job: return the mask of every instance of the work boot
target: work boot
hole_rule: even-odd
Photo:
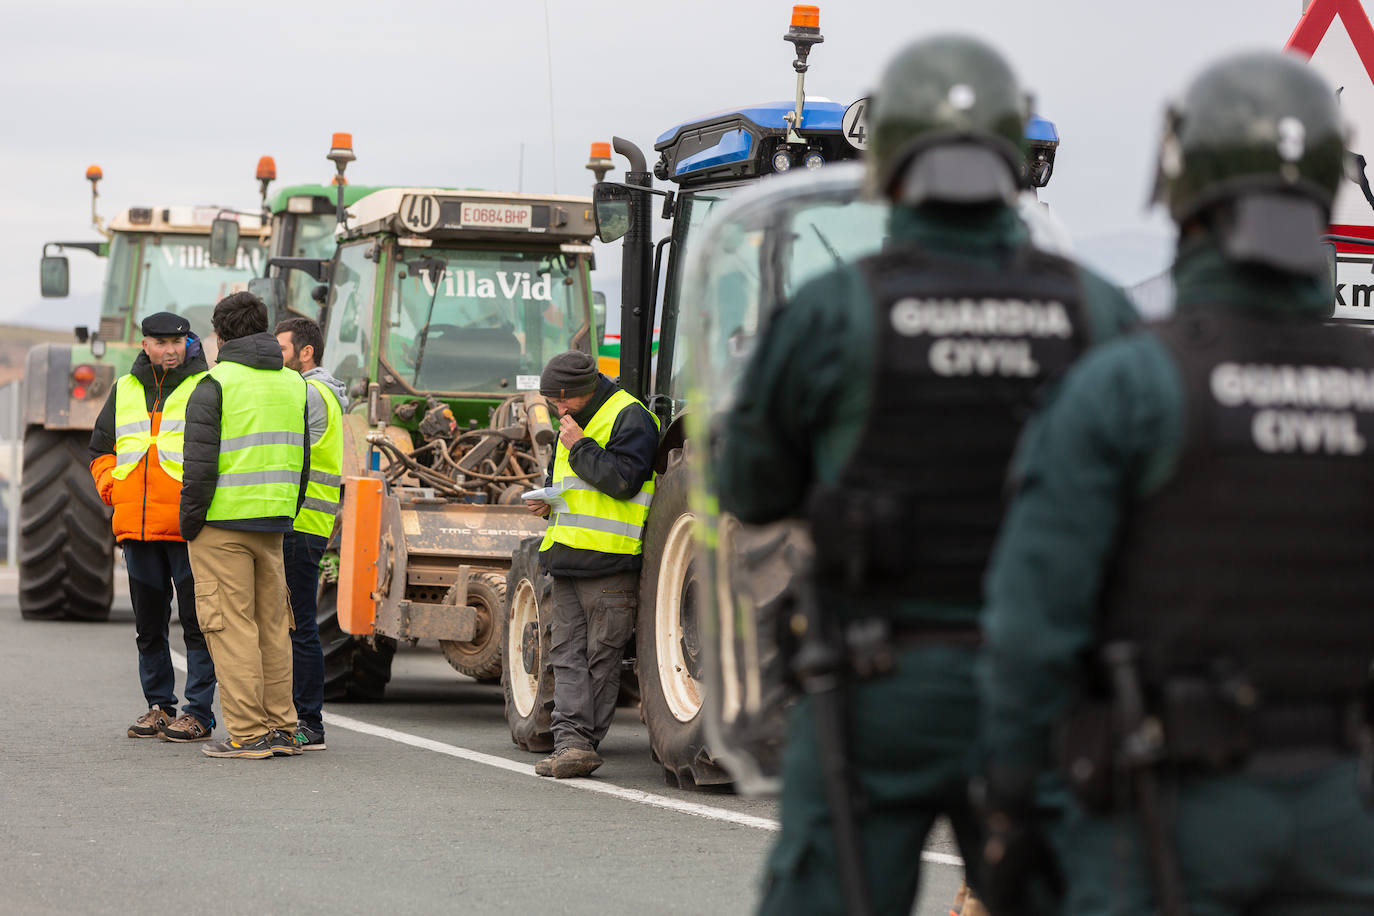
[[[302,753],[301,748],[297,745],[294,734],[280,729],[274,729],[265,737],[274,756],[294,756]]]
[[[184,714],[166,725],[159,736],[163,741],[178,742],[193,742],[209,740],[211,736],[211,731],[203,725],[193,716],[189,714]]]
[[[557,750],[551,755],[535,765],[536,775],[561,779],[588,776],[604,762],[596,751],[587,748],[565,747]]]
[[[128,728],[127,735],[131,738],[153,738],[158,737],[165,727],[172,722],[172,717],[158,705],[154,705],[145,713],[136,719],[135,723]]]
[[[263,737],[243,745],[232,738],[228,738],[208,744],[202,748],[202,753],[210,757],[229,758],[265,759],[274,756],[272,747],[269,743],[268,736]]]

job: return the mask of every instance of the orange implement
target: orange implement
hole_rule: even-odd
[[[373,595],[378,579],[377,565],[380,542],[383,483],[380,479],[368,477],[345,477],[343,483],[343,503],[340,516],[343,522],[338,589],[338,619],[342,630],[355,635],[369,635],[373,632],[376,606]]]

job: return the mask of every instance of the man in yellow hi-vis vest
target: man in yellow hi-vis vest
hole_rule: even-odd
[[[619,689],[621,657],[634,628],[643,531],[653,493],[653,467],[658,441],[658,420],[637,400],[599,373],[593,356],[570,350],[550,359],[541,376],[540,391],[561,418],[559,436],[543,499],[528,501],[531,512],[551,519],[541,550],[541,566],[554,577],[550,658],[554,671],[553,754],[535,765],[537,775],[564,778],[588,775],[603,763],[596,749],[610,726]]]
[[[218,363],[197,386],[187,407],[180,528],[187,541],[195,579],[197,614],[219,677],[222,710],[229,737],[202,748],[206,756],[256,758],[300,754],[295,742],[290,608],[282,555],[283,534],[290,532],[306,494],[310,459],[307,432],[306,384],[298,373],[284,367],[279,344],[269,328],[267,309],[258,297],[242,291],[222,299],[213,310],[212,323],[219,342]]]
[[[192,334],[186,317],[160,311],[141,320],[142,350],[127,374],[116,381],[92,430],[89,466],[101,499],[113,508],[113,531],[125,557],[134,616],[140,680],[148,709],[126,730],[129,737],[189,742],[209,739],[213,728],[214,665],[197,622],[192,571],[185,542],[180,535],[178,519],[182,473],[182,438],[188,399],[207,367],[199,342]],[[172,599],[175,593],[186,651],[185,704],[179,717],[168,632]]]
[[[334,527],[341,495],[343,412],[347,404],[345,385],[318,364],[323,357],[324,340],[318,323],[300,315],[278,322],[275,331],[286,368],[299,372],[307,383],[308,428],[310,443],[310,472],[306,496],[291,532],[285,536],[283,546],[287,580],[295,625],[292,631],[294,700],[297,714],[295,741],[302,750],[326,750],[322,712],[324,697],[324,659],[317,623],[317,594],[320,565]]]

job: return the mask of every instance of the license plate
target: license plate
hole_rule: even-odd
[[[532,207],[527,205],[514,205],[465,202],[461,205],[460,218],[461,226],[472,228],[497,228],[526,229],[532,227]]]

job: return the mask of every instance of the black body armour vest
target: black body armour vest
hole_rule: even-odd
[[[1172,676],[1239,674],[1257,689],[1261,705],[1353,699],[1363,693],[1374,657],[1374,340],[1366,331],[1312,324],[1279,324],[1214,313],[1175,319],[1155,329],[1180,370],[1187,396],[1184,446],[1172,480],[1129,508],[1103,590],[1105,640],[1126,639],[1138,644],[1146,684],[1158,688]]]
[[[809,505],[821,588],[838,588],[911,599],[967,604],[981,603],[981,581],[1003,512],[1006,474],[1021,430],[1044,384],[1063,372],[1083,350],[1086,335],[1082,288],[1075,264],[1027,246],[1012,251],[996,269],[937,256],[910,245],[894,248],[858,262],[872,293],[875,334],[871,406],[858,444],[836,484],[817,491]]]

